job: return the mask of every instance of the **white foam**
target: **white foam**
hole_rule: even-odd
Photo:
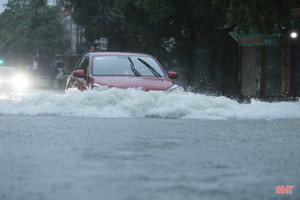
[[[82,92],[75,90],[70,90],[63,94],[51,92],[8,93],[0,92],[0,114],[19,115],[53,115],[110,118],[139,117],[179,118],[199,119],[285,119],[300,118],[300,102],[284,102],[270,103],[252,100],[250,104],[241,104],[235,101],[225,97],[214,97],[185,91],[178,89],[172,92],[154,91],[145,92],[141,90],[133,89],[124,90],[113,88],[104,90],[91,90]]]

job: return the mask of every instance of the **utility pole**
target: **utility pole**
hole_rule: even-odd
[[[73,29],[72,24],[73,23],[72,18],[72,5],[70,1],[70,54],[74,53],[72,51],[72,43],[73,39],[72,41],[73,34],[73,30],[71,29]]]
[[[38,1],[34,1],[35,16],[34,29],[34,35],[35,33],[34,40],[34,46],[35,46],[33,62],[33,69],[36,70],[37,70],[38,66],[39,51],[38,42],[39,44],[38,32],[37,28],[38,30]]]

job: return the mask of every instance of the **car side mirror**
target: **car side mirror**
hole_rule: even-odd
[[[178,77],[178,73],[171,71],[169,71],[168,74],[169,78],[173,79],[177,79]]]
[[[73,76],[76,77],[83,77],[84,75],[84,70],[77,70],[73,72]]]

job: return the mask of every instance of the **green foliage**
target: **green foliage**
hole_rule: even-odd
[[[149,18],[149,12],[145,9],[141,7],[134,1],[128,0],[130,1],[119,1],[123,3],[120,6],[120,13],[122,13],[122,26],[126,32],[127,36],[131,39],[130,48],[136,51],[144,52],[153,54],[157,56],[161,54],[163,43],[164,36],[163,32],[167,30],[164,22],[157,23],[157,22]]]
[[[232,26],[236,27],[237,31],[249,32],[250,31],[267,32],[271,32],[276,29],[283,27],[288,27],[293,25],[294,21],[292,17],[292,9],[299,5],[299,0],[250,0],[252,1],[244,0],[224,0],[223,3],[227,1],[228,9],[228,13],[227,17],[228,21]]]
[[[198,34],[199,32],[208,33],[210,34],[215,32],[216,27],[224,24],[224,16],[222,19],[223,12],[219,12],[220,8],[213,6],[210,1],[204,0],[179,0],[175,1],[159,0],[132,0],[130,6],[135,8],[135,12],[128,14],[128,9],[122,11],[125,15],[125,22],[128,21],[126,25],[127,25],[131,22],[140,21],[145,25],[143,26],[152,25],[158,26],[161,31],[163,37],[167,38],[174,37],[178,43],[178,44],[183,42]]]
[[[224,17],[221,17],[225,12],[219,12],[221,8],[214,5],[209,1],[205,0],[177,0],[175,1],[161,0],[96,0],[92,1],[82,0],[70,0],[71,5],[74,9],[72,16],[76,23],[85,29],[85,36],[88,40],[92,41],[101,37],[107,37],[111,38],[117,34],[117,40],[109,40],[110,43],[116,43],[122,39],[123,43],[125,38],[130,41],[136,40],[132,43],[128,42],[129,48],[137,48],[141,49],[146,48],[152,43],[160,44],[158,48],[160,48],[165,39],[172,38],[176,38],[179,45],[183,40],[187,40],[192,34],[196,34],[200,31],[213,33],[216,27],[224,23]]]
[[[72,17],[76,23],[84,29],[84,36],[88,42],[93,42],[103,37],[108,38],[109,42],[109,50],[123,50],[128,44],[129,40],[121,26],[121,15],[119,11],[118,7],[115,6],[117,2],[116,0],[95,0],[91,1],[87,0],[70,0],[71,6],[73,8]]]
[[[64,32],[60,17],[59,11],[57,7],[50,7],[46,5],[43,0],[9,0],[6,8],[0,16],[0,53],[5,56],[6,59],[15,64],[31,64],[36,54],[36,47],[39,51],[40,60],[49,60],[56,53],[62,52],[64,49]]]

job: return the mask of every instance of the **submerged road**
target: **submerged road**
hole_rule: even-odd
[[[300,199],[300,120],[195,120],[173,119],[143,118],[116,118],[112,119],[49,115],[29,116],[0,115],[0,200],[97,200],[102,199],[117,200],[121,199],[128,200],[143,199],[152,200],[167,199],[172,200],[195,199],[221,200],[244,199]],[[291,194],[276,194],[276,188],[278,186],[294,186]]]

